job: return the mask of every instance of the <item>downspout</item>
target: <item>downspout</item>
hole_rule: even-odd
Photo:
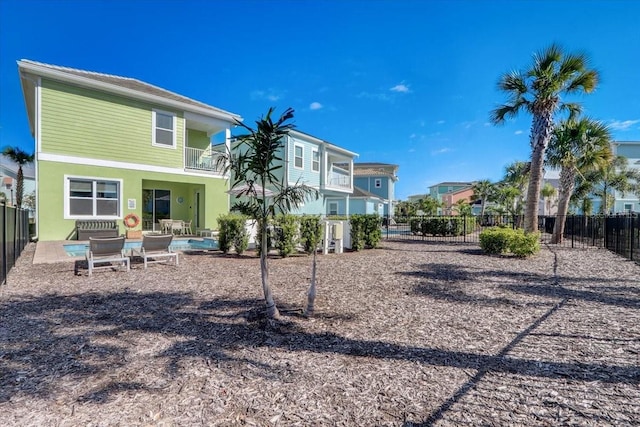
[[[41,77],[34,78],[30,77],[25,73],[21,73],[21,77],[34,83],[35,88],[34,93],[35,100],[34,101],[34,114],[35,118],[34,133],[34,158],[35,184],[35,234],[32,240],[37,241],[39,237],[39,176],[38,159],[41,148],[41,143],[40,139],[41,131],[41,122],[40,118],[41,106]]]

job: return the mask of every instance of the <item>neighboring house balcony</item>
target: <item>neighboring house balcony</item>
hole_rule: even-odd
[[[322,189],[349,193],[353,191],[353,163],[352,158],[348,159],[341,157],[328,156],[326,175]]]
[[[226,150],[230,140],[230,126],[228,122],[224,122],[191,113],[185,113],[186,131],[186,140],[184,150],[184,166],[185,170],[202,172],[219,175],[223,174],[223,164],[219,162],[219,159]]]

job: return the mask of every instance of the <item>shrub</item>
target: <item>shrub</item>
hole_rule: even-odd
[[[376,248],[382,238],[381,229],[381,217],[376,214],[369,214],[365,215],[359,214],[355,214],[350,217],[351,237],[351,241],[352,249],[356,251],[366,248]]]
[[[513,230],[508,246],[508,250],[516,256],[523,257],[530,256],[540,251],[540,233],[524,233],[525,230],[519,229],[517,230]]]
[[[381,240],[382,234],[381,228],[382,224],[382,218],[376,214],[371,215],[365,215],[363,220],[364,224],[364,239],[365,247],[372,248],[376,248]]]
[[[296,216],[289,214],[283,214],[276,217],[274,221],[275,230],[274,237],[274,245],[282,257],[286,257],[294,252],[297,241],[298,229],[298,220]]]
[[[509,244],[509,240],[512,230],[507,228],[491,227],[482,231],[479,236],[480,246],[485,253],[492,254],[501,254],[506,252]]]
[[[365,242],[364,235],[365,231],[364,224],[364,215],[354,214],[349,219],[351,231],[350,233],[351,237],[351,246],[354,251],[358,251],[364,248]]]
[[[540,249],[539,239],[540,237],[539,233],[524,233],[523,229],[514,230],[510,228],[498,227],[492,227],[484,230],[480,234],[480,246],[485,253],[492,254],[501,254],[509,252],[516,256],[523,257],[529,256],[537,253]]]
[[[309,215],[303,215],[300,219],[300,239],[306,253],[311,253],[315,250],[322,239],[322,228],[319,216]]]
[[[245,227],[246,217],[238,214],[226,214],[228,215],[223,215],[218,218],[219,230],[219,247],[225,254],[229,252],[232,246],[238,255],[242,254],[247,249],[248,245],[249,237]]]

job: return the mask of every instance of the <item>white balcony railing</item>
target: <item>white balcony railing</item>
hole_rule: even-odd
[[[337,167],[333,167],[329,172],[328,181],[328,186],[347,189],[351,189],[351,175],[349,171]]]
[[[185,147],[185,168],[187,169],[218,173],[221,172],[221,168],[217,164],[218,159],[221,154],[211,150],[211,148],[204,149],[200,149],[189,147]]]

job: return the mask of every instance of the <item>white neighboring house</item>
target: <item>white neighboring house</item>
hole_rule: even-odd
[[[615,155],[620,155],[626,157],[628,162],[628,168],[640,171],[640,141],[616,141],[612,143],[612,150]],[[623,194],[616,191],[615,196],[614,208],[613,213],[640,212],[640,194],[628,193]]]
[[[14,206],[16,202],[16,189],[17,181],[18,165],[7,157],[3,155],[0,155],[0,193],[4,194],[4,198],[8,205]],[[23,183],[24,187],[23,196],[23,208],[27,208],[24,205],[24,198],[31,193],[35,192],[36,187],[35,174],[35,167],[34,163],[30,163],[23,166]],[[30,217],[34,216],[32,210],[30,213]]]

